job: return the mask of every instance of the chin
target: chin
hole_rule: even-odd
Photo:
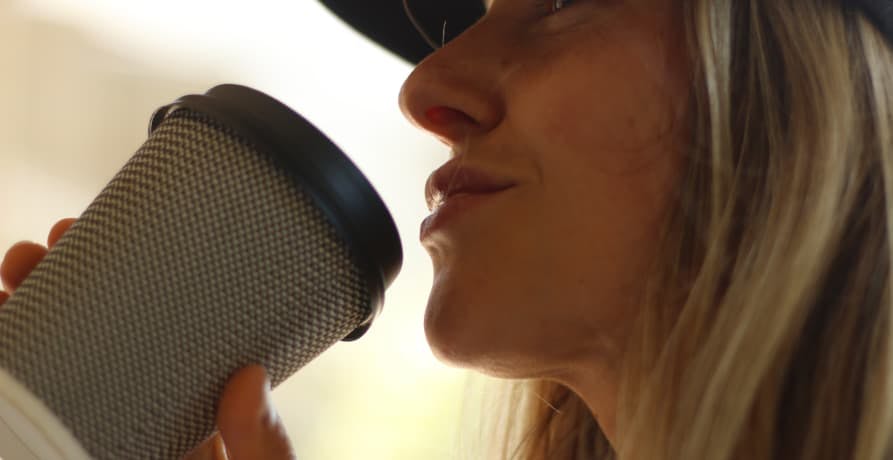
[[[497,378],[524,378],[525,365],[520,365],[523,360],[517,350],[513,350],[503,340],[510,343],[510,338],[503,335],[511,329],[501,325],[498,320],[474,317],[467,313],[475,308],[461,308],[457,305],[436,304],[429,301],[424,324],[426,338],[433,355],[442,363],[451,367],[472,370]]]
[[[525,369],[524,344],[518,342],[517,331],[528,325],[521,315],[507,315],[501,312],[512,311],[509,305],[518,305],[519,300],[493,295],[497,291],[493,285],[483,285],[466,271],[460,272],[443,270],[437,273],[429,296],[424,317],[424,329],[426,338],[433,355],[443,364],[453,367],[477,371],[494,377],[507,378],[517,377],[520,370]]]
[[[445,306],[442,302],[436,302],[432,296],[429,300],[424,319],[424,329],[427,341],[434,356],[443,363],[452,367],[469,368],[472,356],[475,354],[469,351],[468,336],[469,328],[468,321],[462,321],[456,316],[465,316],[452,313],[449,306]]]
[[[437,359],[447,365],[460,368],[474,369],[478,367],[480,358],[488,353],[487,346],[492,346],[493,339],[491,331],[482,330],[482,325],[486,329],[487,320],[471,313],[475,311],[480,313],[479,307],[473,306],[463,302],[447,301],[441,296],[435,296],[433,291],[425,311],[424,328],[427,341],[432,352]]]

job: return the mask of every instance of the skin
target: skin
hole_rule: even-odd
[[[426,310],[425,331],[432,350],[443,362],[505,378],[544,378],[563,383],[582,397],[612,442],[616,441],[615,413],[620,370],[648,263],[655,257],[658,226],[681,172],[688,71],[680,38],[682,22],[672,0],[575,0],[556,13],[536,0],[494,0],[482,20],[422,62],[409,77],[400,93],[400,107],[412,123],[443,141],[463,165],[510,179],[517,186],[486,198],[422,240],[434,265],[434,281]],[[269,381],[263,369],[255,365],[234,373],[221,399],[217,415],[218,433],[186,458],[195,459],[282,460],[295,458],[284,429],[269,401]],[[4,289],[12,293],[47,251],[37,243],[20,243],[9,249],[0,267]],[[47,244],[51,247],[74,220],[64,219],[51,230]]]
[[[616,440],[615,413],[622,356],[637,312],[636,295],[642,291],[648,263],[655,257],[658,226],[681,171],[683,125],[688,78],[680,34],[682,21],[671,0],[606,1],[576,0],[555,13],[531,0],[495,0],[482,20],[420,64],[404,84],[400,99],[401,109],[414,124],[441,139],[465,165],[513,181],[517,186],[477,202],[437,231],[421,238],[434,264],[434,282],[426,310],[425,331],[433,352],[444,362],[503,378],[543,378],[561,382],[581,395],[612,442]]]

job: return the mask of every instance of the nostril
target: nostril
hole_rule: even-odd
[[[452,124],[461,121],[465,121],[470,123],[474,123],[474,120],[464,113],[458,110],[443,106],[436,106],[425,111],[426,118],[431,122],[437,125]]]

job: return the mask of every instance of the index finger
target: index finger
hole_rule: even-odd
[[[67,218],[59,221],[53,226],[49,233],[47,241],[50,248],[54,246],[61,237],[76,220],[76,218]]]

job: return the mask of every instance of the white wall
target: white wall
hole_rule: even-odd
[[[145,138],[151,111],[185,94],[200,93],[223,81],[249,85],[275,96],[307,117],[342,147],[378,189],[399,224],[405,255],[403,272],[389,292],[385,310],[368,335],[354,344],[338,344],[273,392],[301,459],[425,459],[452,458],[464,373],[445,368],[434,360],[423,339],[422,315],[431,277],[429,260],[417,242],[418,225],[426,213],[422,191],[428,173],[448,158],[444,146],[408,125],[396,106],[398,90],[411,68],[353,33],[313,0],[258,0],[234,2],[202,0],[0,0],[0,216],[0,249],[24,239],[43,241],[50,226],[59,218],[78,215]]]

